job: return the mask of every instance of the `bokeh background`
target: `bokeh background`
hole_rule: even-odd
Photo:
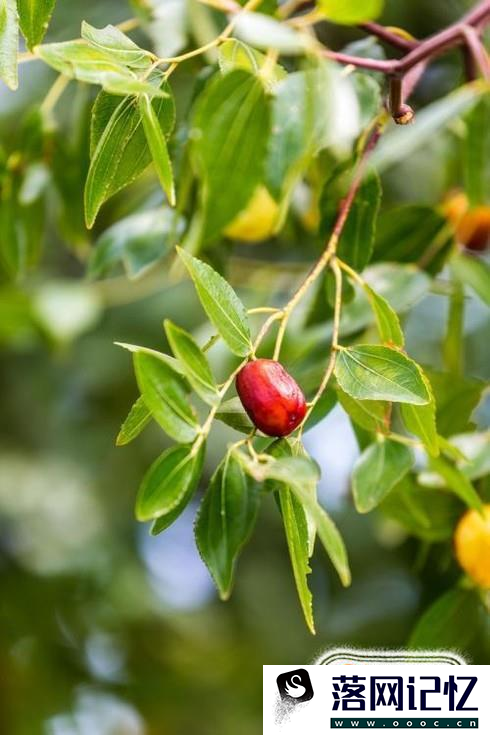
[[[307,633],[298,604],[279,515],[271,497],[264,502],[255,534],[240,560],[232,601],[221,604],[193,542],[194,504],[167,533],[155,538],[133,520],[133,503],[140,478],[167,441],[156,426],[149,427],[135,443],[117,450],[113,440],[137,392],[128,354],[113,345],[116,340],[164,349],[162,321],[165,316],[198,333],[204,318],[188,281],[169,278],[167,262],[159,265],[141,280],[130,282],[122,276],[95,283],[86,280],[83,262],[84,241],[72,242],[74,228],[47,227],[46,254],[40,268],[21,285],[0,284],[0,733],[7,735],[212,735],[250,735],[261,730],[261,665],[306,662],[332,644],[395,647],[404,645],[418,615],[459,576],[449,553],[440,557],[379,515],[357,516],[350,501],[348,476],[359,450],[346,416],[338,408],[305,439],[324,471],[320,499],[336,517],[351,555],[354,583],[348,591],[342,590],[323,552],[316,551],[312,578],[318,634],[315,639]],[[385,201],[438,203],[447,189],[448,171],[441,163],[447,138],[434,138],[406,164],[384,177]],[[295,241],[290,232],[266,246],[233,249],[234,266],[252,301],[269,292],[271,276],[263,261],[307,259],[314,244]],[[409,351],[419,362],[439,367],[448,300],[432,293],[411,312],[406,324]],[[22,66],[19,93],[0,89],[0,130],[7,149],[18,132],[18,122],[33,104],[42,100],[55,76],[36,61]],[[422,37],[457,17],[469,5],[455,0],[391,0],[383,20]],[[48,40],[76,38],[83,18],[97,27],[131,17],[132,7],[119,0],[58,2]],[[466,307],[466,371],[475,378],[489,379],[489,313],[471,299]],[[433,65],[415,97],[420,106],[458,84],[461,71],[456,53]],[[152,173],[104,208],[98,232],[145,201],[159,202]],[[67,137],[79,135],[79,167],[84,167],[84,129],[87,103],[70,90],[57,109],[57,123]],[[173,76],[179,109],[186,110],[197,70],[191,62]],[[465,651],[477,663],[490,662],[489,626]],[[206,478],[231,434],[223,427],[212,435]],[[327,27],[324,32],[332,48],[340,48],[361,34]],[[179,29],[166,22],[154,30],[160,44],[171,51]],[[80,215],[80,190],[73,186],[73,221]],[[481,405],[475,418],[480,428],[486,425],[489,406]],[[212,352],[215,368],[224,358],[218,348]],[[161,5],[177,6],[181,0],[162,0]],[[255,258],[263,263],[255,272]]]

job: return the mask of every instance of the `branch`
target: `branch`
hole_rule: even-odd
[[[404,50],[411,50],[417,45],[418,41],[410,39],[389,28],[373,22],[368,22],[358,25],[363,30],[385,42],[397,48]]]
[[[273,359],[278,359],[289,319],[293,311],[311,286],[323,272],[335,256],[339,240],[356,196],[365,174],[368,160],[378,141],[384,124],[381,120],[377,120],[371,133],[367,136],[366,141],[358,162],[356,170],[347,193],[341,204],[334,227],[326,243],[325,248],[321,256],[284,308],[282,312],[281,321],[276,341]]]
[[[490,0],[483,0],[471,11],[454,24],[425,40],[418,42],[402,59],[380,60],[362,58],[328,50],[322,52],[324,56],[345,64],[349,64],[359,67],[381,72],[388,75],[404,74],[421,62],[425,62],[450,49],[467,43],[467,29],[471,28],[475,31],[479,31],[490,22]]]

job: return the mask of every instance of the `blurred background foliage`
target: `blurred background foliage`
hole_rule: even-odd
[[[335,516],[350,551],[353,587],[343,590],[323,553],[315,555],[312,579],[318,637],[307,634],[296,597],[280,520],[271,497],[263,504],[256,534],[242,556],[232,601],[220,603],[193,541],[194,504],[167,533],[153,539],[133,521],[134,496],[141,477],[166,440],[155,425],[148,428],[137,442],[117,450],[114,443],[121,421],[137,395],[129,357],[112,343],[118,341],[165,348],[161,323],[164,316],[198,333],[204,319],[189,281],[169,277],[166,260],[136,281],[121,275],[95,282],[86,279],[86,253],[105,229],[142,206],[157,206],[161,200],[152,171],[104,207],[94,232],[89,235],[83,225],[83,186],[88,164],[88,123],[94,90],[73,83],[58,107],[52,137],[55,176],[61,181],[57,196],[47,191],[48,206],[39,208],[37,198],[27,199],[30,223],[39,236],[45,227],[45,254],[38,269],[18,285],[5,279],[0,284],[1,405],[0,431],[0,732],[10,735],[143,735],[228,735],[247,735],[261,728],[261,664],[298,663],[311,660],[320,649],[335,644],[393,647],[405,645],[419,615],[460,577],[449,544],[414,539],[387,515],[358,516],[349,495],[349,472],[360,450],[346,416],[338,406],[306,439],[307,447],[324,468],[320,499]],[[246,287],[248,304],[259,303],[270,293],[272,277],[288,289],[298,261],[317,253],[318,241],[291,220],[279,236],[255,249],[223,243],[212,252],[216,263],[231,255],[231,280]],[[397,204],[437,205],[459,178],[457,122],[383,176],[384,208]],[[0,91],[0,136],[5,155],[26,143],[35,148],[35,112],[55,77],[42,63],[22,64],[19,92]],[[444,294],[429,292],[410,313],[405,322],[409,353],[419,362],[440,371],[448,303]],[[161,0],[153,34],[160,55],[178,52],[188,32],[197,46],[215,15],[193,1]],[[467,381],[461,388],[468,396],[470,414],[490,373],[489,312],[478,300],[467,295],[464,346]],[[455,0],[389,0],[382,20],[421,37],[451,22],[471,4]],[[98,27],[125,20],[133,11],[125,2],[87,0],[57,4],[47,39],[53,41],[78,37],[82,19]],[[490,624],[487,616],[470,627],[464,608],[456,606],[448,639],[477,663],[490,663]],[[432,65],[416,92],[415,105],[419,107],[441,96],[462,81],[458,54],[451,54]],[[191,61],[180,67],[172,78],[179,115],[187,110],[201,64]],[[358,31],[325,24],[323,39],[336,50],[362,37]],[[211,438],[206,479],[231,432],[219,426]],[[472,419],[480,430],[488,426],[490,407],[483,399]],[[219,370],[226,357],[217,347],[212,364]],[[463,503],[453,500],[453,520],[463,512]],[[490,490],[482,480],[480,491],[490,500]],[[291,265],[276,273],[276,260]]]

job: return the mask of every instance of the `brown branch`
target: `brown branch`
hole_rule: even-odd
[[[418,41],[409,39],[382,25],[372,22],[368,22],[358,25],[363,30],[385,42],[397,48],[404,50],[411,50],[417,45]]]
[[[359,67],[381,72],[388,75],[404,74],[421,62],[429,60],[450,49],[467,43],[465,28],[473,28],[473,30],[478,31],[490,22],[490,0],[483,0],[461,19],[447,28],[422,41],[417,42],[415,46],[401,59],[379,60],[363,58],[341,53],[325,50],[322,55],[345,64],[349,64]]]

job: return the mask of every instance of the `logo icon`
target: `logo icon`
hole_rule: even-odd
[[[277,677],[277,684],[282,699],[294,703],[299,703],[308,701],[312,699],[314,694],[310,678],[308,672],[304,669],[298,669],[293,671],[282,674]]]

